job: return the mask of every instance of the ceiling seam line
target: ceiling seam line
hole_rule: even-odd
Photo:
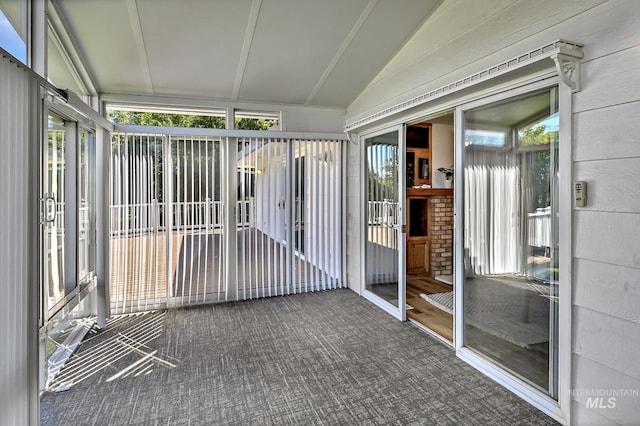
[[[369,2],[363,11],[345,39],[338,49],[336,53],[305,101],[305,105],[310,104],[326,81],[328,77],[335,67],[367,19],[378,2],[378,0],[369,0]]]
[[[261,6],[262,0],[253,0],[243,42],[243,44],[235,80],[231,100],[237,100],[246,68],[251,47],[255,33],[258,18]]]
[[[151,94],[154,94],[153,86],[148,58],[143,36],[141,23],[136,0],[127,0],[127,7],[129,14],[129,18],[137,50],[138,50],[138,56],[142,63],[143,78],[144,78],[147,89]]]

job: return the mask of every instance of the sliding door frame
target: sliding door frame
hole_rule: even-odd
[[[364,178],[360,186],[361,194],[360,200],[363,238],[360,239],[361,248],[360,252],[362,253],[360,265],[363,279],[360,295],[401,321],[406,321],[406,216],[406,182],[404,178],[405,163],[406,159],[405,124],[399,124],[359,135],[361,160],[360,168],[361,174]],[[368,199],[366,190],[368,186],[367,169],[367,151],[366,140],[374,137],[393,132],[397,132],[398,138],[398,204],[399,208],[398,215],[400,222],[395,228],[398,244],[398,263],[397,267],[398,277],[398,306],[393,306],[390,302],[366,289],[367,275],[366,247],[368,240],[368,219],[367,203]]]
[[[490,95],[459,105],[455,111],[455,174],[456,188],[454,199],[456,213],[454,219],[454,251],[456,280],[454,330],[456,355],[539,409],[561,422],[568,422],[571,399],[571,292],[572,274],[571,269],[572,247],[571,238],[572,194],[571,190],[572,174],[572,93],[570,88],[555,77],[515,88],[498,94]],[[559,298],[557,334],[558,332],[558,347],[550,346],[550,351],[558,350],[556,366],[550,363],[550,369],[556,369],[557,401],[537,388],[509,373],[493,361],[465,345],[464,326],[465,322],[464,305],[465,268],[464,263],[464,163],[464,144],[465,112],[475,108],[547,88],[558,87],[559,118],[560,122],[559,133],[559,248]]]

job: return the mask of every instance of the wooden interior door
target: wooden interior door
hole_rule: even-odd
[[[407,273],[412,275],[417,274],[425,274],[429,273],[430,255],[430,247],[428,237],[415,237],[408,239],[407,245]]]

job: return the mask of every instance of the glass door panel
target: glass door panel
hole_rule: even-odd
[[[400,181],[401,141],[399,129],[365,139],[365,172],[367,177],[365,184],[366,212],[366,227],[365,264],[366,271],[365,296],[374,295],[370,300],[404,319],[404,256],[401,256],[404,245],[404,236],[401,232],[404,207],[403,187]]]
[[[557,193],[559,126],[556,88],[550,88],[465,111],[464,117],[464,288],[463,292],[464,320],[464,344],[492,360],[507,370],[555,397],[555,374],[557,338],[558,280]]]
[[[95,268],[95,199],[95,134],[91,131],[81,128],[79,130],[79,157],[78,180],[78,278],[80,282],[86,281],[93,275]]]
[[[44,319],[46,320],[62,306],[65,295],[64,280],[64,269],[65,209],[65,148],[66,140],[65,123],[60,117],[50,114],[48,118],[48,126],[46,144],[43,159],[44,163],[42,176],[43,198],[43,219],[44,225],[42,246],[44,263],[43,268],[43,301]]]

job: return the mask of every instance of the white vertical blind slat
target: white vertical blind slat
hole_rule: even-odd
[[[4,57],[0,57],[0,147],[2,154],[0,158],[0,197],[3,201],[0,205],[0,220],[3,225],[0,229],[0,269],[4,275],[0,285],[2,296],[0,300],[0,341],[13,343],[1,345],[0,354],[0,372],[3,386],[19,398],[0,398],[0,412],[7,424],[24,424],[35,421],[29,406],[37,396],[37,390],[30,381],[35,365],[30,365],[29,349],[35,333],[29,328],[29,315],[36,315],[30,308],[30,293],[36,289],[30,289],[29,268],[33,266],[32,248],[29,240],[30,228],[37,225],[30,222],[30,198],[34,195],[24,188],[31,181],[30,174],[38,171],[32,170],[30,152],[37,152],[30,137],[30,126],[34,124],[31,113],[36,97],[36,84],[26,72],[18,68]]]

